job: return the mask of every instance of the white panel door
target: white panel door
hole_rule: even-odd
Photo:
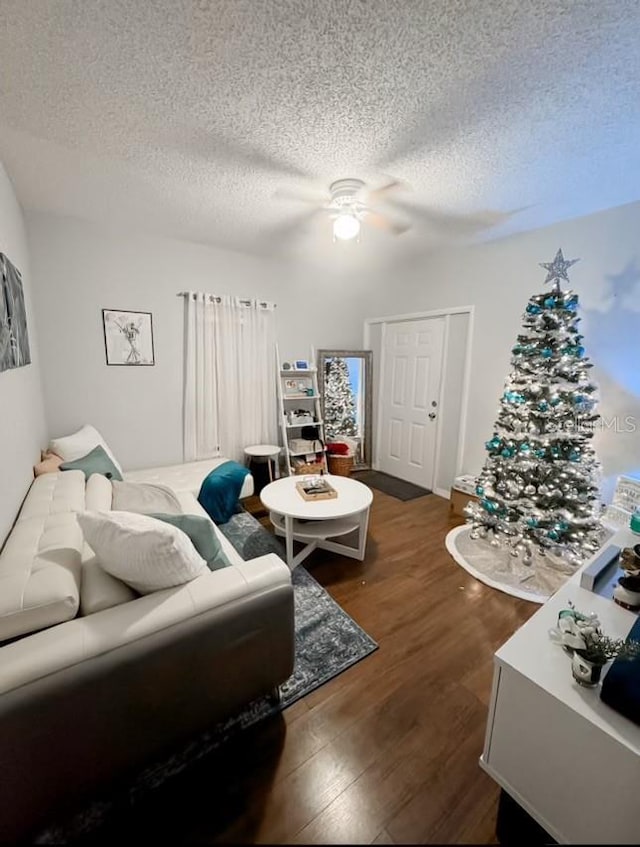
[[[382,348],[382,375],[380,415],[379,469],[398,478],[429,488],[433,487],[439,398],[442,374],[445,318],[438,317],[385,324]]]

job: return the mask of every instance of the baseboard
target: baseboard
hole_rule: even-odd
[[[450,489],[434,488],[433,493],[445,499],[449,500],[450,498]]]

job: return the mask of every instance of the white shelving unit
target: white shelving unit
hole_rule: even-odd
[[[278,402],[281,434],[287,472],[292,476],[296,471],[296,466],[313,463],[319,465],[323,472],[327,472],[326,454],[324,450],[304,451],[292,449],[292,440],[301,439],[302,428],[311,425],[318,427],[321,444],[325,443],[321,406],[321,398],[318,385],[318,376],[312,347],[308,363],[310,368],[295,368],[296,360],[289,362],[290,367],[285,368],[276,345],[278,376]],[[308,416],[304,421],[300,420],[292,422],[291,418],[294,414],[305,412]],[[295,390],[294,383],[300,390]]]

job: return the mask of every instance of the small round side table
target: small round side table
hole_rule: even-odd
[[[278,478],[278,464],[277,460],[279,456],[281,448],[277,445],[253,445],[245,447],[244,451],[249,468],[253,469],[255,493],[259,494],[262,487]],[[263,466],[266,461],[268,472],[268,482],[264,478],[264,482],[260,484],[263,470]]]

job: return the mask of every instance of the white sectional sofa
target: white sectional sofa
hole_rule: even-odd
[[[179,464],[125,472],[122,477],[127,481],[157,483],[167,485],[179,493],[183,492],[193,494],[194,501],[197,496],[202,482],[210,471],[226,462],[224,458],[210,459]],[[246,475],[240,494],[240,498],[250,497],[254,492],[253,478],[250,473]]]
[[[293,596],[289,568],[273,553],[245,563],[216,527],[217,536],[232,566],[209,572],[183,585],[139,597],[126,585],[103,571],[84,540],[75,516],[80,510],[103,511],[111,509],[111,482],[95,473],[86,483],[81,470],[45,474],[34,481],[0,556],[0,733],[0,841],[28,837],[48,819],[114,776],[122,776],[177,742],[230,715],[252,699],[271,692],[292,673],[294,653]],[[125,480],[172,483],[184,512],[205,515],[194,494],[211,466],[211,462],[128,473]]]

